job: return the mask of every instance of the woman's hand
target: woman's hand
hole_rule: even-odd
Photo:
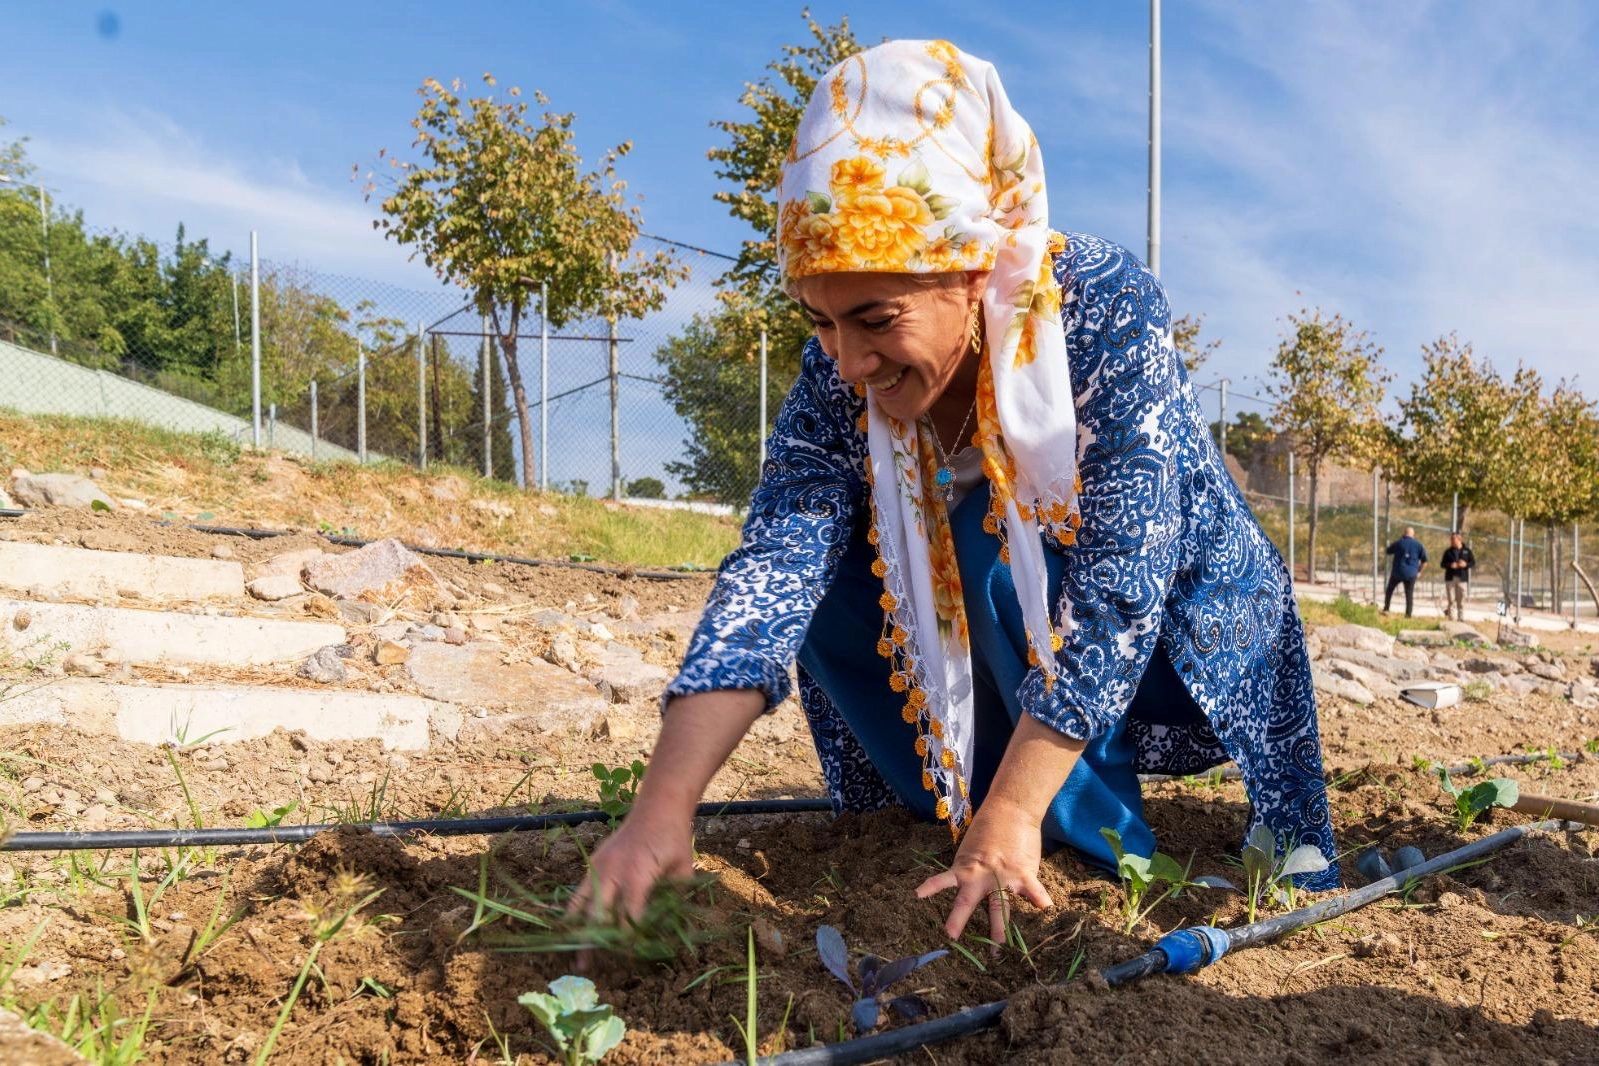
[[[623,919],[636,922],[642,917],[652,888],[662,879],[685,878],[693,874],[692,825],[691,819],[668,814],[652,817],[650,811],[636,811],[592,853],[588,874],[577,887],[566,914],[601,922]]]
[[[988,904],[989,940],[1004,944],[1009,916],[1008,896],[1017,895],[1041,909],[1051,907],[1053,901],[1037,877],[1041,858],[1041,831],[1038,817],[993,795],[975,813],[950,868],[927,879],[917,888],[917,898],[925,899],[951,888],[958,890],[944,927],[947,937],[958,940],[971,916],[986,897]]]

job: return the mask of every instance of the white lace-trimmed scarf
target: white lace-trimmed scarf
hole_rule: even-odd
[[[1060,640],[1048,600],[1041,527],[1070,544],[1076,531],[1076,427],[1052,256],[1064,245],[1049,229],[1042,154],[1029,126],[1011,106],[994,67],[942,41],[892,41],[850,57],[823,77],[804,114],[781,177],[778,253],[785,284],[804,276],[841,271],[936,272],[990,270],[982,311],[988,344],[980,370],[976,434],[991,487],[991,510],[984,527],[1002,538],[1001,557],[1011,565],[1033,662],[1052,684]],[[963,599],[942,492],[932,483],[938,464],[928,432],[885,415],[862,385],[865,395],[875,561],[874,572],[885,581],[883,634],[876,651],[891,662],[891,687],[905,695],[904,720],[916,724],[924,781],[956,837],[971,816],[967,782],[974,732],[972,678]]]

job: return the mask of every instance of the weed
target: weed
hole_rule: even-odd
[[[1458,788],[1453,782],[1446,768],[1438,768],[1438,774],[1441,788],[1452,797],[1457,830],[1464,831],[1485,812],[1495,806],[1508,808],[1514,805],[1519,797],[1519,785],[1513,779],[1497,778],[1480,782],[1467,789]]]
[[[1250,833],[1242,855],[1242,864],[1245,871],[1248,923],[1255,923],[1259,901],[1268,895],[1280,905],[1293,909],[1295,887],[1292,879],[1294,875],[1324,871],[1329,865],[1325,857],[1315,845],[1303,844],[1290,848],[1265,825],[1257,825]]]
[[[1491,696],[1493,689],[1490,683],[1480,680],[1473,680],[1465,684],[1462,689],[1464,699],[1468,702],[1484,702]]]
[[[1126,921],[1123,929],[1128,934],[1160,903],[1190,887],[1233,888],[1225,879],[1208,876],[1190,880],[1188,876],[1190,867],[1180,866],[1172,857],[1157,851],[1148,857],[1125,852],[1118,831],[1104,826],[1099,832],[1110,845],[1117,859],[1117,872],[1127,892],[1123,912]],[[1145,904],[1146,899],[1162,885],[1166,886]]]
[[[600,1004],[593,983],[586,978],[567,975],[550,982],[548,993],[524,993],[517,1001],[527,1008],[545,1028],[555,1042],[556,1055],[568,1066],[585,1066],[596,1063],[622,1040],[626,1033],[626,1024],[614,1015],[609,1005]]]
[[[885,1010],[898,1014],[907,1021],[925,1017],[930,1009],[922,996],[911,994],[885,999],[888,990],[917,969],[947,955],[947,949],[886,961],[873,954],[866,954],[856,966],[859,987],[850,977],[847,948],[841,934],[833,926],[823,925],[817,931],[816,941],[819,958],[826,969],[857,997],[851,1011],[851,1021],[858,1034],[870,1033],[880,1025]]]
[[[745,1062],[752,1065],[758,1063],[758,975],[756,965],[755,940],[754,929],[752,924],[747,932],[746,1003],[746,1017],[742,1023],[736,1018],[730,1018],[744,1041],[746,1055]]]
[[[1576,931],[1559,942],[1556,947],[1557,952],[1563,950],[1584,934],[1594,934],[1599,933],[1599,917],[1586,919],[1578,914],[1575,918]]]
[[[1584,751],[1590,755],[1599,755],[1599,737],[1594,737],[1585,742],[1584,747]]]
[[[298,799],[277,807],[269,812],[259,808],[252,811],[245,819],[245,825],[249,828],[270,828],[280,826],[286,816],[298,808],[299,804]]]
[[[41,1004],[25,1019],[29,1027],[55,1036],[97,1066],[130,1066],[144,1058],[142,1046],[149,1027],[156,999],[156,990],[151,990],[147,996],[143,1013],[136,1019],[126,1017],[121,1013],[114,995],[98,987],[92,1000],[81,995],[73,995],[66,1006],[58,1011],[52,1002]]]

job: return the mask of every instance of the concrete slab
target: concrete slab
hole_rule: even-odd
[[[175,603],[202,601],[214,597],[240,598],[244,593],[243,568],[237,561],[167,557],[62,546],[0,541],[0,587],[25,591],[32,597],[74,597],[93,598],[131,594],[156,602]]]
[[[594,686],[566,670],[543,661],[505,662],[506,647],[486,642],[475,642],[462,646],[431,642],[414,645],[405,663],[405,669],[423,692],[432,698],[473,706],[536,706],[543,712],[569,717],[605,712],[606,704]]]
[[[258,618],[210,616],[146,610],[0,599],[0,649],[36,656],[41,650],[65,644],[56,658],[75,652],[113,651],[126,663],[255,666],[303,659],[321,647],[346,641],[345,628],[329,623]]]
[[[318,741],[379,738],[387,749],[424,750],[430,746],[430,733],[452,741],[459,733],[462,716],[453,705],[412,696],[270,687],[113,684],[82,680],[63,680],[37,686],[0,703],[0,725],[51,724],[149,744],[205,738],[225,743],[268,735],[276,728],[299,729]]]

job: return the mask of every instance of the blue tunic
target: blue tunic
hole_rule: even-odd
[[[1067,735],[1090,742],[1122,726],[1140,772],[1191,774],[1230,758],[1239,766],[1252,807],[1250,826],[1264,824],[1288,844],[1311,843],[1334,859],[1309,661],[1287,569],[1228,474],[1170,338],[1168,304],[1159,282],[1126,250],[1096,237],[1069,233],[1067,249],[1055,261],[1078,426],[1081,525],[1074,545],[1045,544],[1062,558],[1061,607],[1076,623],[1059,654],[1056,684],[1047,689],[1041,670],[1026,670],[1015,695],[1022,710]],[[863,405],[813,338],[804,351],[800,373],[777,419],[739,548],[726,557],[679,674],[666,696],[725,689],[759,689],[772,707],[790,693],[789,675],[818,604],[838,574],[856,525],[869,519],[865,436],[855,426]],[[881,779],[823,692],[801,674],[801,693],[836,806],[850,810],[872,809],[884,801]],[[1126,714],[1159,648],[1202,713],[1203,720],[1163,722]],[[1337,864],[1300,882],[1311,889],[1337,886]],[[879,665],[872,646],[859,653]]]

